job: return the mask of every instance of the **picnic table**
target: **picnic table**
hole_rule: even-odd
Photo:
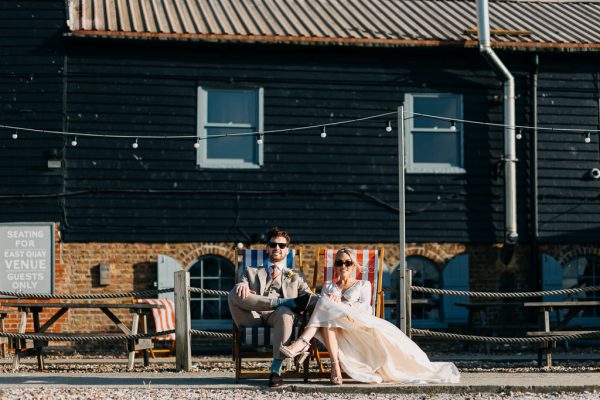
[[[118,327],[120,331],[128,335],[134,335],[138,333],[138,327],[141,321],[143,333],[147,333],[147,317],[152,309],[165,307],[159,304],[135,303],[89,303],[23,302],[0,302],[0,308],[17,308],[20,318],[18,329],[18,333],[25,333],[28,317],[31,313],[34,333],[44,333],[63,315],[72,309],[99,309]],[[43,348],[48,346],[48,340],[35,340],[11,339],[11,343],[14,349],[13,367],[16,371],[19,367],[22,349],[36,348],[39,369],[44,370]],[[139,350],[143,351],[144,366],[149,366],[149,359],[148,350],[152,348],[153,344],[151,339],[133,339],[128,341],[128,369],[132,369],[135,361],[135,352]],[[126,309],[133,313],[132,323],[131,327],[127,327],[111,310],[116,309]],[[41,324],[40,314],[46,308],[53,309],[58,309],[48,320]],[[85,336],[100,336],[96,334],[61,334],[61,336],[68,336],[75,339]],[[112,335],[104,333],[101,336]],[[56,339],[61,341],[66,339]]]
[[[487,314],[490,309],[502,307],[511,308],[522,307],[524,302],[504,301],[485,301],[483,302],[455,302],[455,306],[466,308],[468,311],[467,326],[469,332],[475,332],[475,316],[478,315],[480,322],[480,330],[484,332],[484,334],[491,330],[487,323]],[[485,342],[486,354],[490,353],[490,342]],[[465,342],[465,349],[469,348],[469,342]],[[490,334],[496,335],[495,329]]]
[[[533,308],[538,310],[538,331],[531,332],[527,332],[527,336],[555,336],[566,335],[576,333],[594,332],[592,331],[571,331],[565,330],[568,324],[582,309],[592,307],[600,307],[600,301],[577,301],[567,300],[565,301],[524,302],[524,307],[529,308]],[[544,342],[538,351],[538,366],[541,366],[544,358],[548,367],[552,367],[552,348],[556,346],[556,340],[549,340]],[[556,310],[557,323],[553,331],[550,323],[550,312]],[[562,317],[559,309],[567,309],[567,313]]]

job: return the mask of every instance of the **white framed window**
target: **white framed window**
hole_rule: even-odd
[[[410,118],[405,119],[405,145],[406,171],[410,173],[464,173],[464,158],[463,125],[460,121],[463,119],[462,95],[438,93],[421,93],[419,94],[405,94],[406,115]],[[413,113],[444,117],[449,119],[440,119],[414,115]]]
[[[257,135],[236,135],[242,133],[263,131],[263,88],[250,89],[244,88],[230,89],[198,87],[198,122],[197,133],[200,140],[197,156],[197,164],[203,168],[233,168],[246,169],[259,168],[263,162],[263,144],[257,142]],[[225,137],[219,135],[230,135]]]
[[[234,276],[234,266],[230,261],[222,257],[214,255],[201,256],[189,269],[190,275],[190,286],[199,288],[223,291],[228,291],[232,289],[235,283]],[[227,329],[231,327],[231,316],[228,305],[227,297],[202,293],[192,293],[190,302],[191,314],[191,321],[193,329]]]

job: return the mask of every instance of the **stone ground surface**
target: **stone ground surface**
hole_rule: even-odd
[[[13,372],[10,358],[0,359],[0,400],[33,399],[55,400],[62,399],[121,399],[134,400],[167,399],[303,399],[380,399],[435,400],[458,399],[463,400],[494,399],[540,399],[583,400],[600,399],[600,355],[597,348],[557,353],[554,368],[537,368],[535,352],[523,352],[513,349],[507,352],[497,351],[491,355],[479,353],[442,353],[428,352],[433,360],[453,360],[462,373],[461,383],[440,385],[370,385],[348,381],[342,386],[332,386],[325,380],[305,383],[300,380],[287,380],[284,386],[274,389],[267,388],[265,380],[245,380],[235,384],[233,364],[228,356],[197,357],[193,359],[193,372],[176,372],[173,358],[152,359],[150,367],[144,368],[139,360],[133,372],[126,371],[126,355],[94,356],[73,354],[47,356],[47,370],[38,372],[34,357],[27,357],[19,371]],[[268,368],[268,361],[249,363],[249,367]]]

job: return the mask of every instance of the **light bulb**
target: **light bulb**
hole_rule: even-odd
[[[72,140],[71,144],[74,148],[75,147],[78,145],[77,137],[76,137]]]
[[[590,132],[587,132],[585,136],[584,141],[586,143],[590,143],[591,141],[591,139]]]
[[[521,140],[522,138],[522,130],[520,130],[516,133],[515,137],[517,140]]]
[[[200,147],[199,141],[196,141],[193,145],[194,148],[197,149]]]
[[[135,142],[132,143],[132,148],[137,149],[139,146],[137,137],[135,141]]]
[[[392,128],[391,121],[389,121],[388,124],[385,129],[388,133],[392,131]]]
[[[256,141],[256,143],[260,145],[261,144],[263,144],[263,135],[259,135]]]
[[[326,138],[327,136],[326,129],[324,126],[320,135],[321,137],[322,138]]]
[[[12,134],[12,139],[15,139],[15,141],[18,137],[18,133],[16,132]]]
[[[455,129],[456,131],[456,122],[453,120],[452,119],[450,129],[454,131]]]

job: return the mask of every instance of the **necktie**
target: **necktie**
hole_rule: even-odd
[[[277,265],[272,265],[272,276],[271,274],[272,279],[275,279],[278,275],[279,274]]]

